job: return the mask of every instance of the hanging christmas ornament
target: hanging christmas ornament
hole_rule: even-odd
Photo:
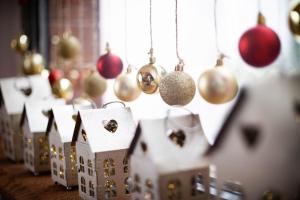
[[[118,76],[115,81],[114,86],[114,92],[115,94],[120,100],[125,101],[127,102],[132,101],[139,97],[141,93],[141,91],[137,84],[136,79],[136,75],[134,72],[133,74],[132,67],[128,65],[127,72]]]
[[[215,104],[220,104],[225,103],[233,99],[236,95],[238,91],[238,86],[237,81],[235,77],[232,72],[225,67],[223,65],[223,56],[221,56],[217,61],[215,68],[207,70],[199,77],[198,84],[198,89],[200,94],[207,102]]]
[[[29,40],[27,35],[23,34],[21,35],[16,39],[13,39],[11,42],[11,48],[22,54],[23,54],[28,50],[29,44]]]
[[[270,64],[275,61],[278,56],[280,52],[281,45],[280,40],[277,34],[270,28],[266,26],[265,22],[265,18],[260,11],[260,0],[258,0],[259,7],[259,11],[258,18],[256,26],[248,30],[244,33],[240,39],[239,44],[239,51],[241,56],[246,63],[252,66],[257,67],[264,67]]]
[[[288,20],[289,22],[289,27],[291,31],[294,36],[295,40],[300,44],[300,0],[293,0],[291,4],[291,8],[289,12]]]
[[[178,8],[178,4],[177,0],[175,0],[175,8],[176,41],[176,54],[179,61],[178,65],[175,67],[175,71],[168,74],[163,78],[159,84],[159,91],[162,98],[167,104],[172,105],[180,105],[182,106],[188,104],[193,98],[194,97],[196,88],[195,83],[191,76],[186,73],[183,71],[184,63],[182,59],[180,58],[178,48],[178,19],[177,21],[178,16],[177,12]]]
[[[237,81],[233,73],[227,68],[223,66],[223,60],[225,56],[221,51],[219,47],[218,37],[217,14],[216,12],[217,8],[217,0],[215,0],[214,7],[214,23],[215,29],[216,49],[219,54],[219,58],[218,58],[216,63],[215,68],[207,70],[202,74],[200,76],[198,80],[198,89],[200,94],[207,102],[215,104],[220,104],[225,103],[233,99],[236,95],[238,91],[238,86]]]
[[[84,89],[85,93],[91,97],[97,98],[98,97],[102,95],[106,91],[107,85],[106,80],[100,75],[97,72],[93,71],[84,81]]]
[[[73,101],[73,105],[87,106],[91,106],[93,107],[94,105],[93,100],[87,97],[77,97],[79,98],[75,98]]]
[[[59,41],[58,46],[59,51],[58,52],[61,57],[65,59],[72,59],[76,57],[80,52],[81,46],[79,40],[74,36],[69,33],[71,32],[65,32],[63,35],[62,39]]]
[[[41,54],[37,53],[26,53],[23,59],[23,64],[22,69],[24,74],[28,75],[39,74],[43,71],[44,67],[44,60]]]
[[[105,78],[110,79],[117,77],[122,71],[123,67],[123,65],[122,60],[117,56],[111,53],[111,52],[108,42],[106,45],[106,49],[107,53],[101,56],[100,57],[97,62],[97,67],[99,74]]]
[[[150,45],[151,47],[149,53],[150,57],[149,60],[149,64],[147,64],[140,68],[140,69],[137,74],[137,81],[138,85],[143,92],[147,94],[151,94],[155,93],[158,89],[158,86],[163,76],[165,76],[166,72],[161,66],[159,70],[158,71],[158,67],[155,66],[155,58],[153,55],[153,44],[152,23],[152,0],[149,0],[150,4],[149,5],[149,9],[150,7],[149,13],[150,37]]]
[[[54,82],[54,84],[52,86],[52,91],[55,96],[59,98],[63,98],[68,101],[72,99],[74,94],[73,89],[73,87],[71,83],[68,79],[64,78],[63,78]]]
[[[63,77],[63,73],[62,70],[58,69],[52,69],[49,74],[48,79],[51,85],[53,85],[55,82]]]

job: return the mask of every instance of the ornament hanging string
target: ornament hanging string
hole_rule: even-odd
[[[179,65],[183,65],[182,66],[184,65],[184,61],[183,60],[179,55],[179,46],[178,31],[178,0],[175,0],[175,19],[176,35],[176,54],[179,61]]]
[[[216,44],[216,48],[218,55],[220,55],[221,58],[228,57],[221,49],[220,47],[219,38],[218,26],[217,13],[218,0],[214,0],[214,22],[215,36]]]
[[[127,20],[127,2],[128,4],[127,0],[125,0],[124,3],[125,4],[124,7],[124,35],[125,39],[124,40],[125,56],[125,60],[128,66],[128,68],[130,64],[128,60],[128,46],[127,41],[128,43],[127,39],[128,41],[128,29],[127,25],[128,27]]]
[[[84,22],[83,24],[84,14],[84,6],[82,2],[83,1],[79,1],[79,16],[80,14],[79,19],[79,37],[80,41],[82,41],[83,43],[84,39],[83,41],[84,36],[84,32],[81,30],[83,30],[83,26]],[[84,60],[82,53],[79,57],[80,60],[79,61],[81,67],[83,66]],[[93,53],[94,55],[94,52]]]
[[[65,6],[67,7],[66,12],[67,12],[66,15],[67,13],[66,19],[67,17],[66,30],[70,35],[71,31],[71,7],[72,5],[71,0],[69,0],[67,5]]]
[[[152,0],[149,0],[149,25],[150,29],[149,27],[150,41],[150,52],[149,50],[150,57],[153,57],[153,38],[152,23]]]

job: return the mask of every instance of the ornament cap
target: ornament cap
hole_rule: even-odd
[[[181,63],[177,64],[175,67],[175,71],[183,71],[183,66],[185,66]]]
[[[156,58],[151,55],[149,58],[149,62],[150,64],[154,64],[156,62]]]
[[[217,60],[216,63],[215,67],[219,67],[224,65],[224,59],[225,55],[223,54],[221,54]]]
[[[105,51],[106,49],[107,53],[110,53],[111,51],[109,43],[110,42],[106,42],[106,46]]]
[[[132,66],[130,65],[128,65],[126,72],[129,73],[133,72],[132,71]]]
[[[258,13],[257,24],[260,25],[265,25],[266,24],[266,20],[264,15],[260,12]]]

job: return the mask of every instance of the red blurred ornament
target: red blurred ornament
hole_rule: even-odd
[[[240,39],[239,44],[239,51],[241,56],[246,63],[255,67],[264,67],[270,64],[275,61],[278,56],[280,52],[281,46],[280,40],[277,34],[271,29],[264,24],[265,20],[261,13],[259,13],[258,20],[258,25],[250,29],[244,33]]]
[[[51,85],[55,84],[53,83],[55,82],[63,77],[63,72],[59,69],[52,69],[49,74],[48,78]]]
[[[22,6],[24,6],[28,5],[29,1],[30,0],[18,0],[18,4]]]
[[[122,72],[123,66],[122,60],[117,56],[111,53],[108,43],[106,46],[107,53],[103,55],[98,59],[97,63],[97,67],[98,71],[101,75],[102,76],[107,79],[111,79],[116,77]]]

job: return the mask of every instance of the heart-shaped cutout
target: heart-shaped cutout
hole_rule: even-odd
[[[170,130],[168,135],[172,142],[180,147],[183,147],[184,146],[186,137],[184,132],[183,131],[179,129],[180,130]]]
[[[112,119],[111,120],[107,121],[109,120],[104,120],[103,122],[104,128],[108,131],[112,133],[116,132],[117,128],[118,128],[118,124],[116,120]]]
[[[30,87],[26,88],[21,88],[20,91],[26,96],[30,96],[32,92],[32,88]]]

